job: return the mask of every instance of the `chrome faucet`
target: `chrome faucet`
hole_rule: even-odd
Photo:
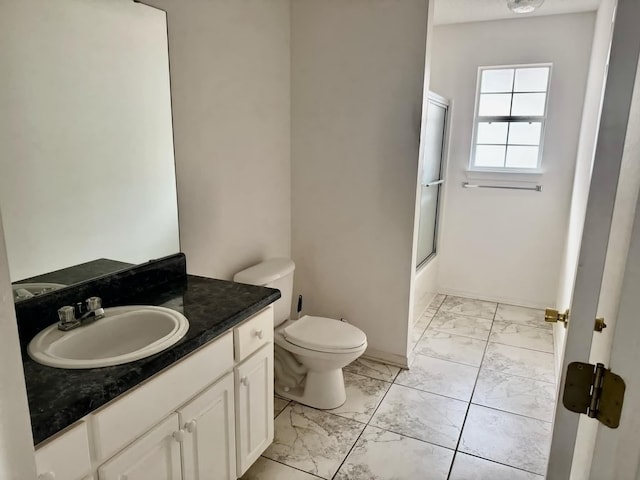
[[[82,326],[102,318],[106,315],[102,306],[102,301],[100,297],[91,297],[85,300],[85,303],[79,302],[75,306],[64,306],[57,310],[59,319],[58,329],[62,331],[68,331]]]

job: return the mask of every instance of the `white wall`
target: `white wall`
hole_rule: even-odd
[[[588,65],[595,18],[595,13],[575,14],[440,26],[435,27],[432,66],[431,89],[453,100],[450,149],[443,217],[439,283],[441,292],[539,307],[555,304],[558,284],[558,266],[562,257]],[[463,181],[492,183],[496,174],[467,176],[471,145],[477,72],[478,66],[532,63],[553,62],[548,115],[542,164],[544,174],[533,177],[513,176],[512,180],[526,180],[543,184],[543,192],[488,189],[465,189],[460,186]]]
[[[603,0],[597,14],[592,47],[578,148],[575,173],[573,183],[570,212],[566,230],[566,238],[561,266],[559,286],[556,303],[556,307],[562,311],[570,307],[579,255],[594,157],[600,117],[611,37],[612,23],[616,0]],[[562,326],[556,325],[554,329],[555,351],[560,353],[564,351],[566,329]],[[556,369],[559,374],[563,356],[559,353],[556,357]]]
[[[428,0],[352,0],[298,0],[292,3],[292,225],[293,257],[297,264],[295,294],[304,294],[306,313],[346,319],[364,330],[368,337],[368,354],[399,362],[406,362],[409,319],[411,307],[410,284],[413,273],[412,255],[417,178],[417,169],[428,13]]]
[[[13,1],[3,4],[0,25],[0,103],[2,110],[0,117],[0,205],[3,210],[11,276],[14,281],[103,257],[134,263],[140,263],[179,251],[176,191],[171,118],[165,15],[156,9],[128,1],[48,0]]]
[[[0,217],[0,386],[0,477],[4,480],[14,480],[35,479],[36,475],[33,440],[31,430],[22,362],[13,299],[9,277],[9,267],[6,254],[2,222]]]
[[[178,200],[182,251],[186,253],[189,273],[219,278],[230,279],[234,273],[254,263],[273,256],[289,256],[291,237],[290,204],[291,200],[290,173],[290,57],[289,40],[290,0],[189,0],[178,2],[171,0],[150,0],[151,4],[167,10],[178,188]]]

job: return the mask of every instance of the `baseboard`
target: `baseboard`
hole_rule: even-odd
[[[403,369],[408,369],[409,365],[409,358],[405,356],[394,354],[378,350],[369,348],[368,347],[363,356],[363,358],[376,361],[395,366],[399,367]]]
[[[480,293],[444,288],[438,288],[438,292],[442,294],[462,297],[493,302],[538,309],[543,309],[555,304],[555,301],[546,302],[542,301],[542,302],[526,300],[515,298],[478,294]]]

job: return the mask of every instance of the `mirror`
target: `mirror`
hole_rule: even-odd
[[[19,0],[3,4],[0,16],[0,204],[12,282],[22,282],[22,298],[72,283],[178,252],[179,248],[175,170],[174,163],[166,18],[165,12],[128,0]]]

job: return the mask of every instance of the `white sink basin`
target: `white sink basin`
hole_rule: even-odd
[[[13,284],[12,286],[14,301],[31,298],[40,294],[59,289],[68,286],[63,284],[51,283],[21,283],[17,284]]]
[[[188,320],[181,313],[167,308],[151,306],[124,306],[104,309],[105,317],[94,322],[66,332],[58,330],[57,324],[51,325],[34,337],[28,346],[28,355],[37,362],[52,367],[70,369],[84,369],[111,366],[127,363],[147,357],[162,351],[176,344],[186,333],[189,327]]]

